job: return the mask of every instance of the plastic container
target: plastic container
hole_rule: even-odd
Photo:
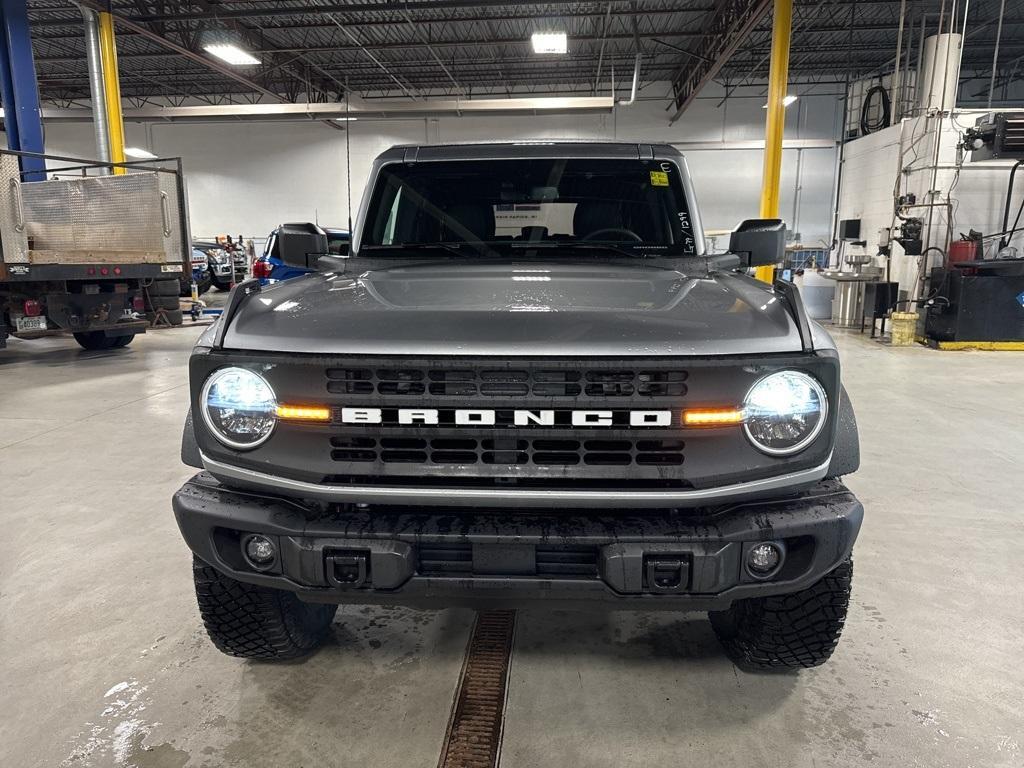
[[[959,240],[951,243],[949,247],[947,260],[950,265],[954,264],[978,260],[979,256],[979,250],[980,243],[975,240]]]
[[[892,346],[911,346],[915,343],[918,314],[915,312],[899,312],[895,311],[891,313],[891,342]]]

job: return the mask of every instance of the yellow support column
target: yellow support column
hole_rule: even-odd
[[[110,146],[110,160],[115,163],[125,162],[124,147],[124,135],[115,38],[112,14],[106,12],[99,12],[99,31],[104,87]],[[124,167],[115,166],[113,172],[119,175],[127,172]]]
[[[784,98],[787,94],[793,0],[774,0],[772,41],[767,106],[765,145],[760,213],[760,218],[778,218],[785,110]],[[755,277],[771,284],[774,274],[774,266],[756,267]]]

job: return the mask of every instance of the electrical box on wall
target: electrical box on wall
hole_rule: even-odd
[[[861,219],[844,219],[839,222],[838,236],[840,240],[851,241],[855,241],[860,240]]]

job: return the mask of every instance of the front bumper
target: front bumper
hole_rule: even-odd
[[[232,265],[229,263],[211,263],[209,267],[211,274],[214,279],[230,280],[232,276]]]
[[[237,580],[292,591],[307,601],[444,607],[454,605],[519,606],[539,603],[578,607],[589,604],[641,609],[721,610],[737,599],[798,591],[818,580],[849,556],[864,516],[860,502],[837,480],[824,481],[788,499],[738,504],[716,510],[578,511],[491,509],[469,512],[463,509],[321,505],[307,506],[294,500],[230,489],[205,472],[197,474],[174,495],[173,506],[179,527],[189,547],[200,558]],[[787,554],[777,573],[758,579],[743,566],[750,547],[764,541],[778,542]],[[278,557],[261,571],[245,560],[241,545],[252,532],[265,535],[276,544]]]

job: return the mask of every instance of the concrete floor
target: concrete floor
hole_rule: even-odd
[[[816,767],[835,766],[1024,766],[1024,664],[1024,591],[1022,492],[1024,357],[1008,353],[940,353],[924,349],[890,350],[855,336],[842,336],[846,382],[861,421],[864,467],[848,483],[863,500],[868,516],[857,548],[854,602],[843,639],[830,665],[798,674],[753,675],[740,672],[722,656],[703,616],[521,612],[512,669],[501,764],[503,768],[667,765]],[[5,543],[0,569],[0,766],[160,766],[358,766],[435,767],[472,618],[468,611],[340,610],[329,646],[303,662],[279,666],[242,662],[221,655],[207,642],[196,611],[186,551],[170,513],[169,496],[191,472],[177,461],[179,434],[187,400],[185,363],[196,328],[147,333],[124,351],[86,354],[70,340],[14,341],[0,356],[0,525]]]

